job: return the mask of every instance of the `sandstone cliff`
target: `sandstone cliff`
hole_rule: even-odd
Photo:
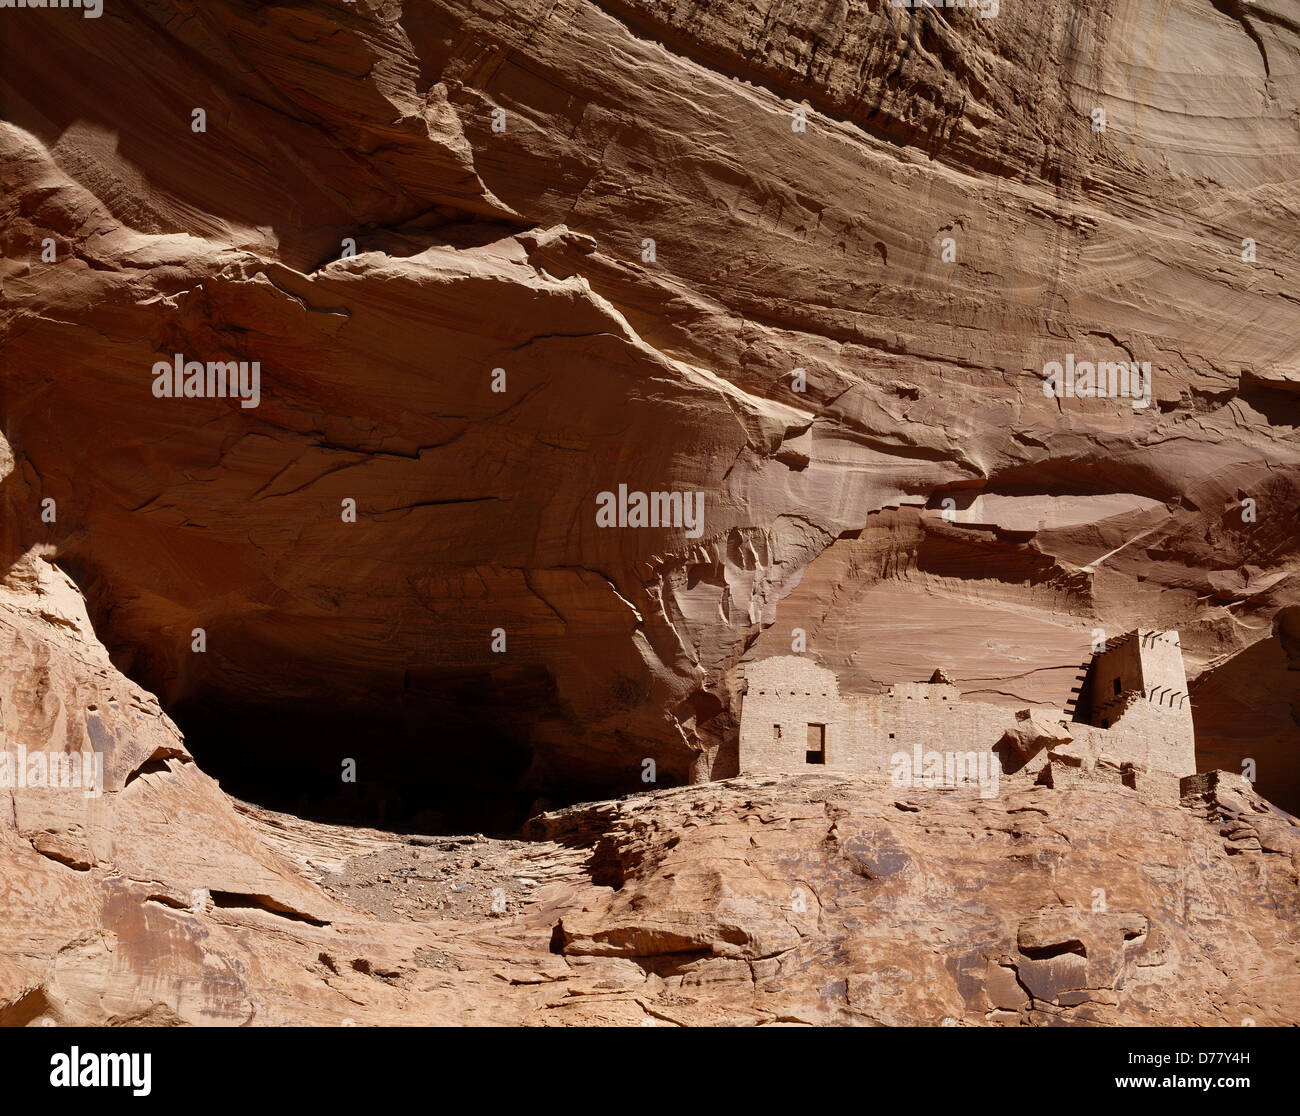
[[[1189,667],[1202,768],[1255,769],[1261,794],[1300,810],[1300,311],[1300,24],[1281,2],[1002,4],[999,11],[900,9],[883,0],[801,3],[441,0],[109,2],[103,19],[68,10],[0,12],[0,420],[1,726],[6,746],[105,756],[100,798],[1,790],[0,1019],[11,1022],[443,1020],[957,1022],[1296,1020],[1294,823],[1245,789],[1163,806],[1121,789],[1014,787],[989,805],[926,792],[911,804],[856,782],[726,783],[541,817],[532,843],[497,848],[438,902],[464,919],[422,926],[356,905],[365,868],[412,852],[381,831],[318,827],[315,817],[437,832],[509,830],[541,794],[557,804],[637,790],[649,759],[662,785],[735,775],[739,661],[789,651],[795,628],[848,690],[868,692],[942,668],[967,697],[1060,710],[1099,630],[1178,628]],[[1043,367],[1066,359],[1151,364],[1150,400],[1045,397]],[[259,400],[157,397],[152,368],[174,359],[259,364]],[[701,527],[602,528],[596,501],[617,489],[700,494]],[[237,808],[225,791],[297,816]]]
[[[1055,778],[1009,775],[990,799],[972,790],[892,787],[887,779],[834,775],[749,777],[569,807],[535,816],[519,839],[412,836],[319,824],[233,802],[199,769],[156,701],[118,673],[94,637],[75,586],[36,553],[17,562],[0,591],[0,637],[7,666],[0,689],[1,728],[16,747],[77,751],[88,736],[105,757],[103,780],[90,789],[32,786],[0,790],[0,1025],[497,1023],[509,1025],[850,1023],[896,1025],[1181,1024],[1300,1024],[1297,916],[1300,912],[1300,822],[1260,799],[1239,775],[1193,776],[1179,803],[1086,777],[1067,756]]]
[[[116,660],[197,731],[219,712],[245,727],[201,744],[233,774],[284,734],[251,728],[277,711],[398,737],[473,737],[520,791],[631,789],[646,755],[678,782],[734,767],[733,664],[744,651],[787,650],[793,627],[851,685],[876,686],[946,667],[968,694],[1061,707],[1096,628],[1177,627],[1198,680],[1207,753],[1229,769],[1256,758],[1261,787],[1295,804],[1295,682],[1273,630],[1297,596],[1297,25],[1277,4],[1149,6],[1118,0],[1057,9],[1006,4],[998,15],[854,4],[370,3],[295,6],[143,1],[117,18],[11,11],[3,23],[3,424],[20,462],[4,486],[9,557],[47,543],[80,584]],[[261,362],[261,404],[154,398],[149,369],[174,356]],[[1152,401],[1043,398],[1041,369],[1066,356],[1151,362]],[[599,529],[594,499],[617,486],[704,493],[704,531]],[[1275,686],[1257,696],[1232,683],[1272,639]],[[193,628],[208,631],[209,654],[190,652]]]

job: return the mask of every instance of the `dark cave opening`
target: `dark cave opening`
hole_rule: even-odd
[[[633,763],[609,763],[609,741],[593,744],[591,764],[584,762],[584,731],[557,699],[555,678],[543,664],[511,662],[489,669],[470,666],[380,664],[371,672],[359,671],[336,654],[324,662],[289,654],[274,625],[207,621],[208,652],[195,655],[187,643],[177,655],[175,630],[147,629],[121,605],[135,594],[114,584],[96,564],[65,552],[58,562],[81,590],[96,633],[117,670],[155,696],[178,727],[200,770],[218,781],[225,793],[250,805],[312,821],[410,834],[517,837],[530,817],[538,812],[679,784],[680,773],[660,771],[653,789],[641,782],[641,754],[655,754],[649,741]],[[615,730],[612,741],[621,754],[627,744]]]
[[[525,784],[533,753],[507,726],[435,705],[395,710],[341,708],[323,700],[251,705],[215,693],[187,698],[169,709],[198,765],[232,796],[254,805],[310,820],[410,833],[511,835],[527,819],[538,792]]]
[[[376,671],[341,670],[338,656],[326,664],[287,654],[273,627],[209,620],[206,627],[209,652],[192,656],[187,642],[177,658],[174,633],[158,630],[155,639],[141,639],[143,628],[121,605],[134,594],[113,582],[96,563],[66,552],[58,561],[82,592],[96,632],[117,670],[154,695],[179,729],[200,770],[217,780],[225,793],[248,804],[312,821],[412,834],[514,836],[535,811],[619,794],[599,777],[539,764],[532,739],[539,724],[566,720],[556,701],[554,677],[542,664],[512,662],[489,670],[449,666],[380,664]]]

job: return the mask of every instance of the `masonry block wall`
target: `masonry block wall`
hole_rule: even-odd
[[[751,771],[796,770],[805,766],[810,726],[825,726],[825,765],[851,771],[841,760],[845,741],[842,703],[836,675],[807,659],[795,656],[784,656],[766,659],[753,664],[746,673],[746,692],[743,700],[740,739],[741,769]]]
[[[888,771],[896,752],[993,752],[1016,717],[1012,709],[962,700],[958,687],[944,683],[900,683],[878,696],[841,695],[835,674],[806,658],[782,655],[748,665],[741,715],[740,762],[742,771],[795,771],[822,767],[864,774]],[[1194,729],[1177,633],[1140,630],[1116,640],[1094,660],[1092,726],[1057,718],[1078,749],[1093,757],[1180,776],[1195,773]]]
[[[1125,695],[1144,690],[1143,675],[1138,640],[1131,634],[1111,641],[1106,650],[1094,656],[1092,673],[1091,716],[1092,723],[1104,727],[1117,720]]]
[[[889,770],[891,756],[900,751],[911,755],[918,745],[922,751],[976,752],[992,750],[1015,715],[1010,709],[962,700],[957,686],[921,683],[905,683],[891,687],[886,695],[845,698],[842,720],[848,740],[840,747],[851,771]]]
[[[1158,706],[1175,710],[1191,710],[1185,670],[1178,633],[1147,631],[1137,633],[1144,686],[1148,699]]]
[[[834,673],[796,655],[763,659],[747,669],[740,730],[741,771],[790,771],[819,766],[858,773],[889,771],[891,758],[896,752],[931,751],[990,752],[1014,717],[1008,708],[962,701],[959,688],[948,684],[901,683],[879,696],[841,696]],[[824,725],[824,752],[819,762],[809,763],[810,726],[815,740]]]
[[[1193,722],[1190,707],[1172,708],[1142,695],[1135,695],[1133,700],[1109,731],[1094,729],[1093,732],[1105,732],[1104,741],[1097,746],[1118,760],[1139,763],[1152,770],[1161,770],[1180,775],[1192,774],[1196,770]]]
[[[1098,744],[1113,753],[1117,747],[1124,750],[1124,758],[1145,764],[1149,768],[1184,774],[1195,772],[1194,730],[1190,700],[1178,633],[1141,629],[1120,637],[1094,658],[1092,724],[1108,730],[1122,730]]]

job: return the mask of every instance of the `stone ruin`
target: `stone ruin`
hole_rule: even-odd
[[[895,683],[882,695],[841,695],[836,674],[801,656],[779,656],[756,661],[745,667],[739,743],[740,771],[750,773],[830,769],[865,774],[887,774],[915,756],[967,756],[969,770],[995,762],[1002,773],[1026,772],[1049,786],[1074,781],[1114,782],[1176,802],[1181,779],[1196,773],[1194,728],[1178,632],[1138,629],[1112,640],[1084,666],[1068,710],[1021,709],[963,700],[960,689],[939,669],[928,682]]]

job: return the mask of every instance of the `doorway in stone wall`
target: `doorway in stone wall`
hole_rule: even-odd
[[[805,760],[807,764],[825,765],[825,724],[809,724],[807,728],[807,742]]]

